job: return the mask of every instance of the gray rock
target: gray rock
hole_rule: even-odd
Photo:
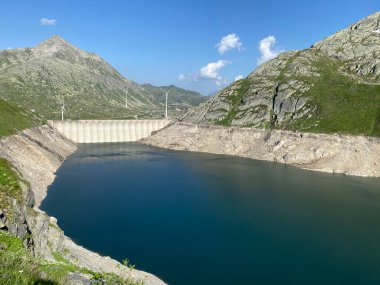
[[[0,220],[0,229],[6,229],[7,228],[5,224]]]
[[[65,284],[70,285],[90,285],[92,284],[91,279],[92,276],[77,272],[73,273],[70,272],[66,278],[65,283]]]
[[[355,70],[360,75],[375,75],[379,74],[378,66],[380,59],[380,34],[374,32],[375,30],[380,29],[380,12],[377,12],[327,38],[315,44],[312,48],[320,51],[329,56],[346,62],[346,68],[350,70]]]
[[[323,71],[330,66],[339,66],[338,72],[343,75],[351,77],[355,82],[363,82],[369,84],[380,84],[380,34],[372,32],[380,28],[380,11],[315,44],[311,48],[300,51],[290,51],[282,53],[275,58],[261,65],[245,79],[237,81],[221,91],[207,102],[191,110],[183,117],[181,121],[192,123],[211,124],[222,122],[228,125],[243,126],[284,128],[296,121],[304,121],[309,118],[316,118],[317,105],[310,97],[309,91],[315,86],[314,82],[319,81]],[[237,96],[239,100],[235,100],[232,98]],[[310,120],[310,124],[314,124],[314,120]],[[309,108],[303,108],[307,104]]]
[[[300,168],[325,172],[343,173],[350,175],[380,177],[380,138],[372,138],[356,136],[350,136],[302,133],[288,131],[272,130],[273,131],[250,128],[206,126],[186,123],[176,123],[141,141],[146,144],[166,148],[199,152],[233,155],[255,159],[272,161],[290,164]]]

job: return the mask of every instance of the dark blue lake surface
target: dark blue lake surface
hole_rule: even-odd
[[[58,223],[69,237],[87,248],[120,260],[127,258],[139,269],[153,273],[170,284],[180,285],[312,284],[380,284],[380,179],[352,177],[305,171],[284,165],[226,156],[171,151],[150,147],[135,143],[79,145],[78,151],[64,162],[42,205],[43,210],[58,218]]]

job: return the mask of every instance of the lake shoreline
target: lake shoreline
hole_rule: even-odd
[[[250,128],[228,127],[201,125],[186,123],[174,123],[139,142],[149,145],[176,150],[232,155],[254,159],[270,161],[292,165],[303,169],[331,173],[340,173],[348,175],[367,177],[380,177],[380,139],[373,137],[353,136],[333,134],[323,134],[305,133],[277,130],[266,130]]]
[[[95,272],[113,273],[124,278],[132,278],[143,282],[147,285],[164,285],[165,283],[155,276],[149,273],[125,267],[117,261],[90,251],[74,243],[59,227],[55,218],[49,216],[39,208],[48,191],[48,186],[54,182],[55,174],[65,159],[75,152],[77,148],[76,144],[64,137],[55,129],[48,125],[38,127],[22,131],[14,135],[2,138],[0,142],[0,156],[9,161],[15,168],[25,183],[22,183],[24,199],[14,207],[12,215],[17,217],[13,220],[4,215],[0,218],[12,234],[23,239],[30,233],[29,249],[37,256],[54,261],[57,253],[77,266],[86,268]],[[89,278],[82,275],[84,279]]]
[[[379,273],[371,279],[369,272],[376,269],[380,250],[377,240],[380,233],[376,226],[380,208],[379,178],[368,178],[308,171],[289,165],[228,155],[178,151],[149,146],[133,142],[124,143],[90,144],[79,145],[76,153],[69,157],[57,173],[57,177],[42,205],[44,211],[58,218],[66,232],[86,247],[122,261],[126,256],[144,270],[156,273],[170,284],[192,285],[197,284],[245,284],[303,284],[312,279],[316,283],[355,284],[360,280],[380,280]],[[368,269],[329,276],[341,268],[359,268],[364,262]],[[99,230],[104,224],[114,232]],[[73,223],[76,219],[86,221],[85,225]],[[341,251],[348,244],[351,251]],[[72,209],[68,211],[65,205],[72,205]],[[314,271],[308,271],[312,263]],[[278,272],[275,277],[270,272]]]

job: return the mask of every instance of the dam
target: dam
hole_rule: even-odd
[[[49,124],[56,128],[61,134],[77,143],[99,143],[122,142],[134,142],[150,136],[152,132],[160,130],[170,124],[171,120],[165,119],[158,119],[156,120],[76,120],[54,121],[49,121]]]

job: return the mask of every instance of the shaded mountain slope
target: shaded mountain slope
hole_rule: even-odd
[[[140,85],[153,96],[155,100],[161,103],[161,104],[165,104],[165,92],[169,92],[168,100],[168,104],[170,108],[177,108],[183,110],[195,106],[197,106],[201,103],[206,101],[209,97],[204,96],[197,92],[184,89],[173,85],[167,86],[163,86],[157,87],[150,84],[144,84]]]

